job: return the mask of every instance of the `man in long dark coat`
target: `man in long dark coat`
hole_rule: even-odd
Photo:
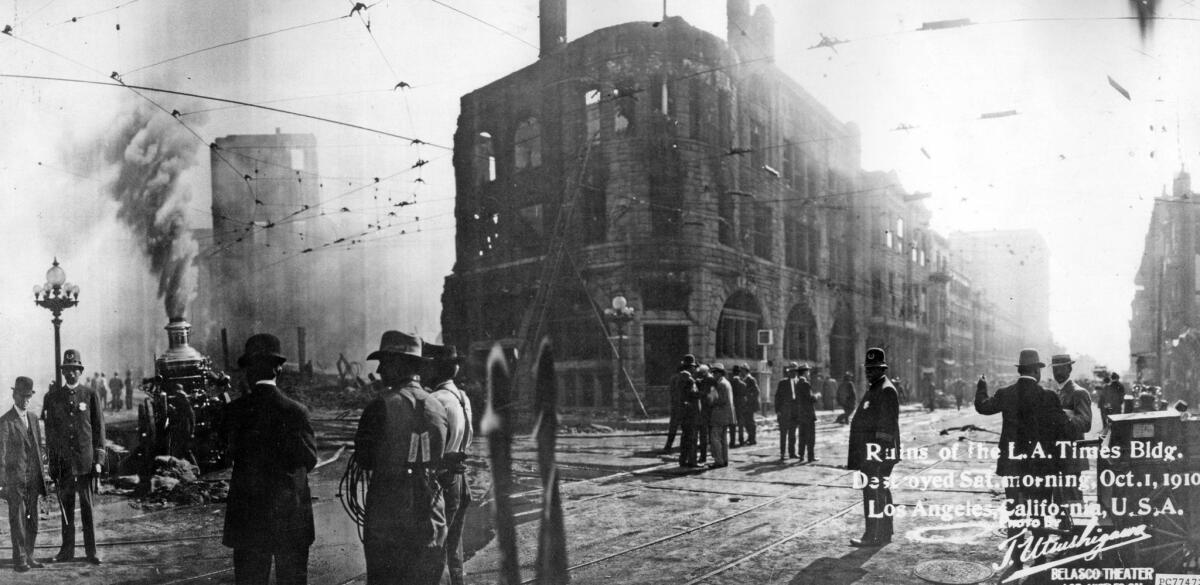
[[[900,459],[899,410],[899,395],[886,374],[888,367],[884,350],[877,348],[867,349],[864,367],[869,385],[851,420],[847,469],[862,472],[864,481],[863,494],[865,529],[863,537],[850,540],[852,546],[861,547],[882,546],[890,542],[893,534],[893,519],[891,513],[892,496],[890,488],[890,474]]]
[[[733,399],[733,406],[736,417],[733,424],[730,426],[729,447],[735,447],[745,444],[745,430],[742,426],[741,421],[741,411],[745,401],[746,385],[740,374],[740,366],[735,364],[731,368],[731,375],[725,378],[732,387]]]
[[[690,371],[684,369],[680,374],[679,380],[682,405],[682,411],[680,422],[682,431],[679,463],[681,467],[693,468],[698,467],[697,454],[701,438],[701,431],[703,423],[701,397],[698,387],[694,380]]]
[[[796,420],[799,416],[798,393],[797,386],[799,379],[798,369],[799,365],[792,361],[785,368],[785,378],[778,383],[774,398],[774,406],[779,426],[780,440],[780,461],[784,462],[788,457],[797,458],[796,451]]]
[[[47,494],[41,463],[41,447],[42,439],[37,417],[27,410],[30,398],[34,393],[32,379],[20,375],[12,388],[14,403],[13,408],[0,417],[0,493],[7,502],[15,572],[23,572],[44,566],[34,558],[35,542],[38,531],[38,498]]]
[[[800,364],[797,370],[799,377],[795,385],[796,400],[794,410],[794,423],[796,427],[798,456],[810,463],[820,461],[815,455],[815,441],[816,405],[820,398],[820,392],[816,391],[805,375],[809,370],[808,364]]]
[[[853,380],[853,374],[846,372],[841,383],[837,387],[837,405],[843,409],[843,413],[838,416],[835,421],[839,424],[848,424],[850,416],[854,412],[856,397],[856,391]]]
[[[303,405],[285,396],[275,384],[285,360],[278,337],[268,334],[255,334],[248,339],[238,363],[251,387],[248,392],[228,405],[225,420],[232,469],[225,521],[223,544],[233,549],[234,578],[238,584],[267,584],[273,560],[277,585],[301,585],[306,583],[309,549],[315,538],[308,472],[315,467],[317,456],[314,433],[307,410]]]
[[[683,387],[685,383],[682,379],[682,373],[686,371],[690,380],[696,364],[695,357],[691,354],[686,354],[678,365],[676,374],[670,379],[668,388],[670,405],[669,409],[670,416],[668,437],[662,453],[671,453],[677,432],[681,431],[683,411]]]
[[[380,361],[378,369],[384,388],[381,394],[364,408],[355,437],[356,461],[371,474],[367,490],[363,533],[368,585],[393,584],[434,585],[440,580],[446,563],[445,546],[448,531],[445,503],[437,477],[448,433],[447,412],[439,401],[421,387],[422,341],[414,335],[397,331],[388,331],[383,334],[379,350],[369,355],[367,359]]]
[[[977,384],[975,406],[978,413],[988,415],[1000,413],[1003,421],[999,444],[1000,452],[995,473],[1005,481],[1005,508],[1010,514],[1010,520],[1020,518],[1018,504],[1027,510],[1042,509],[1051,500],[1052,488],[1044,487],[1045,478],[1057,475],[1061,470],[1056,441],[1067,436],[1068,421],[1057,394],[1039,386],[1041,371],[1045,366],[1035,349],[1022,349],[1017,366],[1018,380],[1012,385],[998,389],[993,396],[988,397],[986,380],[981,378]],[[1019,534],[1024,528],[1010,524],[1007,531],[1010,537]],[[1019,568],[1022,562],[1018,559],[1010,559],[1014,568]],[[1026,482],[1043,484],[1028,487],[1021,485]]]
[[[736,405],[736,412],[739,422],[739,443],[746,445],[756,445],[757,427],[755,415],[759,410],[761,397],[757,381],[747,363],[742,363],[739,370],[745,388],[742,401]],[[743,429],[747,433],[744,441],[742,434]]]
[[[65,384],[50,391],[43,403],[43,418],[45,422],[49,471],[51,479],[56,483],[61,512],[62,543],[54,562],[66,562],[74,559],[75,531],[75,503],[78,498],[87,562],[97,565],[102,564],[96,552],[92,500],[92,479],[102,470],[105,454],[105,437],[102,400],[93,390],[78,381],[84,369],[79,351],[72,349],[64,351],[61,369]]]

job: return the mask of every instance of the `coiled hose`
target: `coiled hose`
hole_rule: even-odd
[[[363,529],[366,515],[365,508],[365,503],[368,485],[370,480],[370,471],[359,466],[355,452],[349,458],[345,472],[339,482],[337,496],[347,514],[356,525],[360,541],[363,541]]]

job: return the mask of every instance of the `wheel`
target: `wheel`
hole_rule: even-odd
[[[1153,510],[1161,510],[1169,498],[1172,507],[1184,513],[1177,514],[1171,512],[1155,515],[1127,517],[1117,524],[1122,527],[1143,524],[1151,538],[1130,544],[1133,566],[1153,567],[1157,573],[1200,574],[1200,520],[1196,519],[1193,511],[1200,510],[1200,488],[1192,487],[1172,491],[1168,486],[1161,486],[1148,494],[1148,501]]]

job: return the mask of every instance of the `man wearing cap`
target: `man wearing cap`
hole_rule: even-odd
[[[227,406],[224,422],[232,468],[222,544],[233,549],[234,578],[238,584],[267,584],[273,561],[275,568],[275,584],[306,584],[309,548],[315,539],[314,524],[308,475],[318,462],[315,439],[307,408],[281,393],[276,380],[286,360],[277,337],[270,334],[255,334],[246,341],[244,353],[236,361],[251,388]]]
[[[865,528],[863,536],[849,542],[856,547],[882,546],[890,542],[893,534],[893,519],[891,513],[892,496],[890,488],[890,474],[900,459],[899,410],[899,394],[886,375],[888,367],[884,350],[870,347],[866,352],[864,367],[869,386],[863,396],[850,422],[847,469],[862,473]]]
[[[784,367],[785,378],[778,383],[774,398],[774,405],[779,426],[780,438],[780,461],[784,462],[788,457],[797,458],[796,451],[796,422],[799,416],[798,389],[799,380],[798,363],[790,362]]]
[[[440,401],[422,388],[420,375],[423,364],[421,339],[414,335],[397,331],[383,333],[379,350],[370,354],[367,360],[378,360],[383,388],[381,394],[364,408],[355,436],[355,459],[361,468],[371,473],[366,496],[363,535],[368,583],[401,583],[436,584],[442,576],[446,562],[446,506],[437,477],[449,429],[447,412]]]
[[[35,542],[38,531],[38,498],[47,494],[41,464],[41,433],[36,415],[28,411],[29,401],[34,392],[32,379],[20,375],[12,388],[14,407],[0,418],[0,493],[7,502],[14,569],[17,573],[44,566],[34,558]]]
[[[447,415],[447,436],[438,473],[438,479],[442,487],[445,504],[445,515],[447,523],[446,549],[446,565],[451,585],[463,585],[464,579],[462,536],[468,507],[471,501],[465,463],[473,437],[472,426],[472,405],[466,394],[455,385],[454,379],[459,371],[461,360],[455,345],[422,344],[422,352],[428,359],[428,383],[433,389],[430,394],[445,408]]]
[[[700,392],[690,370],[684,369],[679,372],[679,381],[683,406],[680,422],[682,431],[679,463],[681,467],[698,468],[697,453],[701,440],[701,430],[703,426],[703,413]]]
[[[733,424],[736,419],[732,386],[726,376],[726,371],[722,363],[714,363],[711,369],[715,383],[712,392],[716,392],[711,397],[711,406],[709,420],[709,440],[713,461],[709,468],[722,468],[728,465],[729,440],[726,429]]]
[[[1005,482],[1005,509],[1010,513],[1009,538],[1019,534],[1025,529],[1010,522],[1019,517],[1019,510],[1039,510],[1049,503],[1052,493],[1051,488],[1028,484],[1046,483],[1043,478],[1057,475],[1061,469],[1056,442],[1067,437],[1068,420],[1057,394],[1040,386],[1041,370],[1045,367],[1036,349],[1024,349],[1020,351],[1017,367],[1018,380],[1012,385],[998,389],[992,397],[987,396],[987,381],[981,376],[976,388],[975,407],[978,413],[986,415],[1002,413],[1002,428],[999,440],[1000,451],[996,472]],[[1005,559],[1002,566],[1012,562],[1013,567],[1019,568],[1022,562],[1018,559]]]
[[[816,405],[820,398],[820,393],[813,388],[806,375],[809,370],[808,365],[801,363],[797,369],[798,379],[795,384],[796,394],[796,400],[794,410],[795,415],[794,424],[796,428],[798,457],[802,459],[806,458],[809,463],[819,461],[815,456],[815,424],[816,420],[815,411]]]
[[[710,442],[708,435],[713,403],[716,392],[716,380],[708,364],[697,364],[695,379],[700,408],[699,424],[697,429],[698,443],[698,455],[697,464],[704,464],[708,455]]]
[[[1053,355],[1051,362],[1052,374],[1059,387],[1058,395],[1063,411],[1067,417],[1066,439],[1072,441],[1083,440],[1092,427],[1092,404],[1090,394],[1075,383],[1071,378],[1072,366],[1075,362],[1069,354]],[[1063,461],[1063,474],[1075,477],[1074,485],[1064,486],[1058,493],[1059,503],[1078,502],[1082,501],[1082,493],[1078,486],[1081,473],[1089,468],[1088,458],[1070,458]],[[1064,521],[1070,522],[1067,507],[1063,505]]]
[[[744,387],[742,399],[734,404],[738,420],[738,442],[743,445],[756,445],[756,425],[755,414],[759,409],[760,393],[757,381],[751,372],[748,364],[742,363],[737,371],[741,375],[739,379]]]
[[[856,397],[856,390],[853,381],[853,374],[846,372],[841,383],[836,387],[837,405],[843,409],[843,413],[838,416],[834,421],[838,424],[849,424],[849,418],[854,410]]]
[[[678,365],[677,371],[670,380],[669,384],[670,416],[668,437],[662,453],[671,453],[677,432],[681,429],[683,413],[683,386],[687,383],[682,378],[683,372],[688,372],[688,377],[690,381],[697,363],[693,354],[686,354]]]
[[[61,547],[54,560],[59,563],[74,559],[75,531],[75,502],[78,497],[87,562],[97,565],[102,564],[96,553],[93,516],[92,493],[93,478],[101,471],[105,454],[104,405],[97,393],[79,382],[84,368],[78,350],[69,349],[64,352],[61,371],[65,384],[50,391],[43,402],[43,418],[45,425],[50,478],[57,484],[57,493],[61,511]]]

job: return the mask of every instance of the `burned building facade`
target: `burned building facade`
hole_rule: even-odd
[[[244,340],[256,332],[271,332],[280,337],[287,355],[301,363],[312,361],[317,369],[333,369],[341,352],[352,358],[362,354],[366,346],[365,267],[361,249],[323,250],[323,246],[346,232],[345,222],[335,208],[322,208],[316,141],[312,135],[279,133],[263,135],[235,135],[217,138],[212,147],[212,230],[201,253],[199,313],[189,318],[197,328],[197,342],[225,368],[231,369],[221,343],[222,329],[234,355]]]
[[[765,6],[751,14],[746,0],[728,1],[728,42],[672,16],[659,23],[634,22],[597,30],[567,44],[564,0],[542,0],[542,55],[538,62],[463,96],[455,141],[456,203],[456,263],[443,291],[443,337],[480,359],[496,341],[507,347],[529,347],[530,338],[545,333],[554,341],[566,406],[629,409],[639,399],[651,406],[665,406],[665,385],[685,352],[726,363],[750,363],[764,379],[790,361],[807,361],[825,373],[860,372],[867,342],[890,348],[894,368],[913,378],[931,361],[926,300],[929,213],[898,186],[866,185],[884,180],[861,172],[859,130],[842,122],[773,64],[774,21]],[[628,324],[610,319],[603,310],[619,295],[637,310]],[[896,221],[917,227],[885,242]]]

